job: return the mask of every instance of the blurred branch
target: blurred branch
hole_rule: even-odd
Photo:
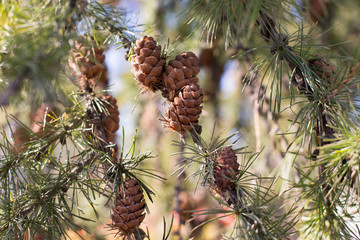
[[[26,67],[16,78],[14,81],[9,84],[7,89],[5,91],[0,98],[0,106],[6,106],[9,104],[9,100],[11,96],[17,93],[19,93],[22,84],[24,80],[28,75],[30,72],[30,68],[28,67]]]
[[[259,117],[260,107],[259,102],[255,99],[253,102],[253,106],[254,124],[255,129],[256,145],[256,152],[260,152],[261,150],[261,137],[260,120],[260,115]]]
[[[184,223],[181,217],[182,216],[181,201],[182,201],[180,196],[182,191],[184,190],[182,186],[185,178],[185,172],[181,172],[179,176],[178,175],[178,180],[175,187],[175,211],[179,217],[174,221],[178,220],[179,221],[178,223],[179,227],[174,233],[174,235],[178,237],[177,239],[179,240],[183,240],[183,238],[181,232],[181,227]],[[182,141],[181,140],[180,150],[180,154],[178,160],[178,164],[179,164],[184,161],[184,156],[185,144],[184,142],[186,137],[187,136],[183,136],[184,140],[184,141]]]

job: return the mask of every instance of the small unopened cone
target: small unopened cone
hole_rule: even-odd
[[[329,61],[324,57],[320,55],[317,55],[315,59],[309,60],[309,67],[315,72],[318,77],[324,80],[329,84],[334,80],[336,76],[335,66]]]
[[[141,188],[136,179],[127,179],[120,188],[120,190],[116,198],[115,204],[113,208],[112,207],[113,213],[111,216],[112,220],[111,228],[119,230],[120,235],[125,236],[129,236],[137,233],[138,228],[143,220],[145,216],[144,210],[146,205],[145,200]]]
[[[239,174],[239,165],[237,161],[237,157],[235,153],[231,147],[228,147],[224,148],[220,151],[216,160],[216,165],[214,169],[214,173],[215,183],[216,187],[221,191],[222,190],[229,189],[233,186],[238,174]]]

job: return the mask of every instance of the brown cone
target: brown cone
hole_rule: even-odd
[[[311,60],[309,60],[309,67],[315,72],[317,76],[329,83],[335,78],[336,71],[335,70],[335,66],[328,61],[327,59],[320,55],[316,55],[316,58]]]
[[[111,227],[114,229],[118,229],[121,235],[128,236],[136,232],[136,230],[139,226],[143,220],[145,216],[144,210],[146,205],[144,197],[140,186],[136,179],[127,179],[120,188],[119,194],[117,196],[115,205],[112,209],[114,213],[111,215],[112,221]]]
[[[98,86],[103,89],[106,88],[108,82],[107,75],[107,71],[106,67],[104,63],[105,60],[104,49],[98,48],[84,47],[80,42],[75,42],[75,49],[72,49],[72,56],[68,62],[70,67],[73,71],[73,74],[77,77],[80,82],[81,88],[90,92],[94,90],[95,86]]]
[[[217,160],[216,158],[217,165],[214,169],[214,173],[215,183],[216,187],[222,190],[231,188],[233,185],[237,175],[239,174],[239,165],[237,161],[237,157],[234,151],[229,147],[227,147],[222,149],[218,155]]]
[[[182,88],[182,89],[174,99],[171,103],[169,108],[165,114],[165,121],[167,126],[176,131],[184,134],[186,130],[190,130],[198,124],[198,120],[202,111],[203,93],[201,89],[198,84],[193,84],[193,83]]]
[[[193,83],[197,84],[198,78],[196,77],[200,70],[199,66],[199,61],[197,57],[194,53],[190,52],[184,52],[177,56],[176,56],[175,60],[170,60],[169,65],[165,67],[165,72],[163,75],[163,79],[165,87],[168,92],[168,101],[172,101],[177,94],[184,86],[189,85]]]
[[[106,135],[108,141],[110,142],[114,141],[116,132],[119,128],[119,121],[120,121],[119,117],[119,113],[116,99],[110,95],[106,95],[101,98],[105,101],[104,102],[105,106],[108,112],[109,113],[103,113],[102,116],[102,124],[105,131],[105,135]]]
[[[145,87],[154,92],[160,88],[162,84],[161,79],[163,68],[166,62],[161,56],[161,46],[157,44],[153,37],[143,36],[141,39],[136,41],[136,45],[134,48],[135,55],[133,55],[131,60],[133,68],[132,67],[132,72],[135,76],[139,84]]]

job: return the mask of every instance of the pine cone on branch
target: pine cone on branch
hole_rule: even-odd
[[[110,95],[106,95],[102,97],[102,99],[108,112],[108,114],[103,112],[102,115],[102,124],[105,131],[106,139],[107,137],[108,142],[113,142],[115,138],[116,132],[119,128],[119,121],[120,121],[119,117],[119,113],[116,99]]]
[[[171,60],[168,66],[165,67],[165,72],[163,75],[163,79],[165,87],[168,93],[167,97],[169,101],[173,101],[178,92],[185,86],[193,83],[196,84],[198,83],[198,78],[196,77],[200,70],[199,66],[199,61],[197,57],[194,53],[190,52],[184,52],[177,56],[176,56],[175,60]]]
[[[136,45],[134,48],[135,55],[133,55],[131,60],[133,68],[132,72],[135,76],[138,83],[142,86],[148,89],[153,92],[159,89],[162,89],[162,84],[161,77],[163,70],[163,68],[166,62],[161,56],[161,46],[157,44],[153,37],[143,36],[141,39],[136,41]]]
[[[334,65],[327,59],[323,56],[318,54],[315,54],[317,55],[313,58],[307,61],[308,66],[318,77],[320,79],[323,81],[320,85],[323,86],[332,86],[332,85],[336,78],[336,69]],[[313,89],[310,88],[307,84],[299,67],[294,67],[295,73],[292,78],[292,83],[297,87],[299,92],[306,95],[307,95],[310,99],[313,94]],[[297,80],[296,75],[301,76],[301,81]],[[314,82],[318,88],[319,86],[318,82]]]
[[[231,147],[226,147],[221,150],[216,160],[216,164],[217,164],[214,169],[215,186],[221,191],[226,190],[230,190],[236,180],[236,178],[239,173],[239,165],[237,161],[237,157],[235,153]]]
[[[102,89],[106,88],[108,83],[107,74],[107,69],[104,63],[105,59],[104,50],[103,48],[98,48],[86,47],[81,43],[75,41],[75,47],[72,51],[72,57],[68,61],[70,67],[73,71],[73,73],[78,79],[80,83],[82,89],[90,92],[94,91],[95,87],[97,86]]]
[[[324,80],[329,84],[335,79],[336,72],[335,70],[335,66],[331,63],[324,57],[320,55],[317,54],[315,58],[310,60],[309,61],[309,67],[315,72],[318,77]]]
[[[142,231],[138,228],[145,217],[144,208],[145,210],[146,205],[142,190],[137,180],[133,179],[127,179],[120,188],[119,192],[116,198],[115,206],[112,208],[113,212],[111,216],[112,220],[111,228],[119,230],[120,235],[125,237],[125,239],[133,235],[137,235],[137,233]]]
[[[169,108],[165,114],[165,118],[163,120],[166,126],[182,134],[184,134],[186,130],[190,130],[194,127],[198,125],[198,120],[202,112],[203,94],[202,90],[198,84],[193,83],[182,88],[182,89],[174,99],[171,103]]]

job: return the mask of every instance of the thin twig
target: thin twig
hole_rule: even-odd
[[[256,152],[260,152],[261,150],[261,138],[260,121],[260,113],[259,115],[260,107],[259,102],[255,100],[254,103],[253,111],[254,117],[255,136],[256,138]]]
[[[185,179],[185,174],[183,171],[178,178],[178,180],[175,189],[175,211],[177,214],[179,218],[178,219],[179,223],[178,221],[179,228],[174,232],[174,235],[178,237],[177,239],[182,240],[183,238],[181,234],[181,227],[184,223],[181,218],[182,211],[181,206],[181,200],[180,195],[183,190],[183,187],[182,187],[184,179]],[[185,140],[185,136],[183,136],[184,140],[183,138],[184,141],[181,141],[180,151],[180,155],[178,159],[178,164],[182,163],[184,160],[184,154]]]

